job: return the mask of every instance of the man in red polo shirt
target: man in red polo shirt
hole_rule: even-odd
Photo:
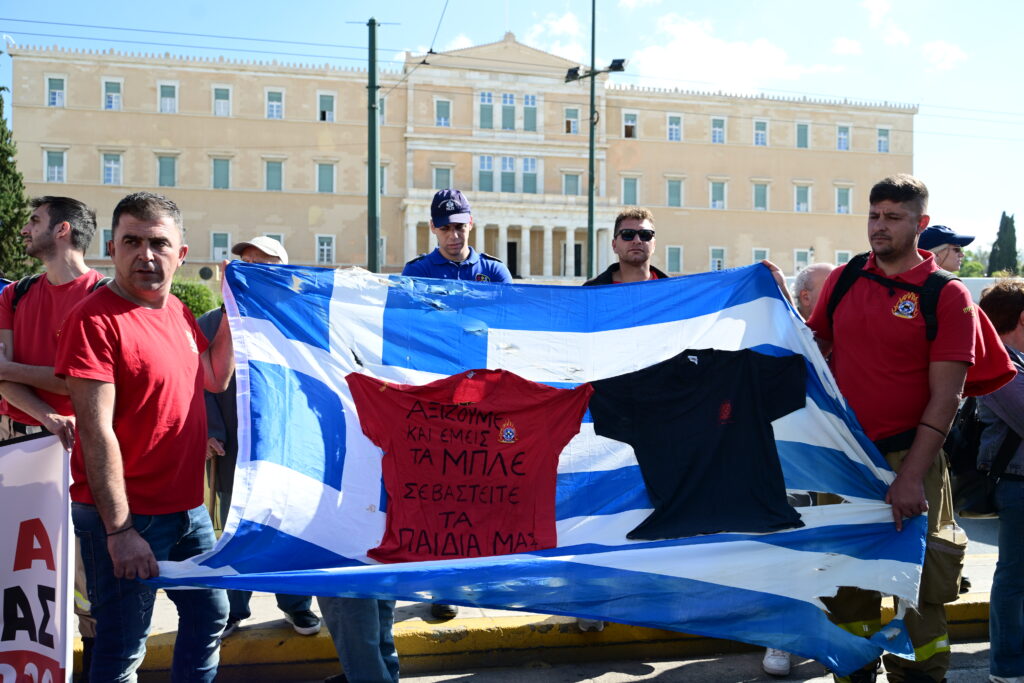
[[[957,410],[969,366],[975,362],[976,311],[966,286],[955,280],[942,287],[937,306],[938,329],[934,340],[928,341],[918,293],[870,279],[871,275],[920,286],[937,267],[931,253],[917,249],[918,236],[928,225],[927,205],[928,193],[923,182],[901,173],[878,182],[871,190],[868,235],[871,253],[864,268],[829,318],[828,302],[845,265],[835,270],[828,278],[808,323],[825,354],[832,353],[832,366],[838,385],[865,430],[897,474],[886,495],[898,531],[906,518],[928,513],[928,543],[918,610],[908,610],[905,621],[915,650],[915,662],[889,655],[884,658],[890,681],[942,681],[949,665],[950,651],[943,603],[956,600],[962,555],[957,556],[957,546],[966,545],[966,538],[954,523],[946,461],[940,451]],[[842,587],[835,598],[826,600],[834,622],[865,638],[880,629],[880,594]],[[847,678],[836,680],[875,681],[877,661]]]

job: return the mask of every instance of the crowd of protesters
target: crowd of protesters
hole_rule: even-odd
[[[62,197],[37,197],[22,232],[26,254],[42,262],[44,273],[6,286],[0,296],[0,408],[15,435],[49,431],[71,452],[73,522],[77,541],[76,606],[86,652],[85,681],[131,680],[144,657],[156,590],[142,580],[159,575],[158,561],[181,561],[212,548],[216,537],[203,501],[204,461],[212,459],[223,524],[229,509],[237,444],[231,331],[222,309],[213,310],[197,321],[169,288],[188,251],[179,208],[165,196],[141,191],[121,199],[114,211],[108,248],[115,276],[107,279],[84,263],[96,227],[95,214],[78,200]],[[1005,280],[985,292],[979,313],[963,283],[945,276],[933,295],[924,294],[939,273],[959,267],[968,238],[940,225],[929,228],[928,191],[918,179],[901,174],[880,181],[870,191],[867,233],[870,252],[846,265],[814,264],[800,272],[791,298],[778,267],[764,262],[814,334],[842,392],[868,435],[897,474],[886,495],[897,530],[908,517],[928,515],[927,546],[919,605],[905,617],[916,659],[884,658],[890,681],[943,681],[951,656],[943,606],[959,593],[965,538],[953,518],[943,444],[964,392],[979,395],[986,424],[979,466],[986,468],[1008,434],[1024,434],[1024,379],[1014,371],[1024,368],[1024,280]],[[1024,444],[1020,445],[999,481],[1000,555],[991,596],[991,680],[1024,682]],[[318,601],[344,670],[329,681],[394,682],[399,674],[393,635],[394,601],[321,597]],[[212,682],[217,672],[220,644],[248,615],[248,593],[213,589],[168,590],[180,616],[171,679]],[[512,280],[504,263],[469,246],[472,217],[469,201],[456,189],[435,194],[430,227],[438,248],[408,263],[402,274],[500,283]],[[634,206],[616,217],[611,246],[618,261],[585,285],[613,285],[666,278],[650,261],[657,245],[653,213]],[[865,638],[880,629],[880,594],[844,587],[826,602],[833,622]],[[277,595],[278,605],[298,633],[311,636],[321,629],[307,596]],[[264,236],[234,245],[233,252],[250,263],[288,264],[282,244]],[[774,675],[789,673],[789,655],[768,649],[763,666]],[[881,663],[875,662],[841,681],[875,681]],[[435,616],[453,618],[455,606],[433,605]],[[581,630],[600,630],[604,623],[580,620]]]

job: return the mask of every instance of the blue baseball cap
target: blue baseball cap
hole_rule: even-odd
[[[431,217],[434,227],[442,227],[452,223],[471,223],[471,214],[469,202],[459,190],[451,189],[444,189],[435,193],[431,206]]]
[[[968,245],[974,241],[975,236],[960,235],[956,233],[951,229],[942,225],[935,225],[927,228],[922,232],[919,238],[918,247],[925,250],[931,250],[946,244],[950,244],[963,247]]]

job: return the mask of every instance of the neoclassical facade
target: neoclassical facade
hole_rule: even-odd
[[[164,192],[183,208],[190,247],[189,268],[192,274],[224,257],[233,243],[260,233],[282,240],[294,263],[328,266],[365,265],[367,230],[367,72],[359,69],[11,46],[14,78],[11,119],[21,168],[30,195],[69,194],[94,205],[106,230],[114,203],[126,193],[143,189]],[[657,217],[656,265],[674,275],[738,266],[769,257],[790,273],[813,261],[842,262],[866,246],[864,227],[868,190],[883,175],[911,171],[914,106],[746,96],[615,86],[600,76],[597,83],[595,242],[598,271],[613,259],[610,248],[613,219],[622,205],[647,205]],[[589,84],[564,82],[567,69],[579,65],[522,44],[508,33],[499,42],[428,56],[410,56],[401,71],[381,74],[380,148],[381,226],[384,271],[397,272],[406,261],[434,247],[428,227],[430,199],[436,188],[457,187],[469,196],[476,224],[474,246],[502,258],[518,278],[575,281],[586,273]],[[102,237],[89,254],[93,266],[107,263]]]

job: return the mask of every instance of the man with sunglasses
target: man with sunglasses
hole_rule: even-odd
[[[656,245],[653,213],[649,209],[638,207],[629,207],[620,212],[615,221],[613,232],[612,248],[618,258],[618,262],[611,265],[603,272],[596,277],[584,283],[584,286],[639,282],[666,278],[669,276],[652,265],[650,261]]]
[[[478,252],[469,245],[469,239],[473,224],[470,205],[461,191],[453,189],[444,189],[435,193],[431,206],[430,228],[439,245],[432,252],[420,256],[406,263],[401,275],[409,276],[493,282],[512,282],[512,274],[501,260],[487,254]]]
[[[974,236],[960,235],[944,225],[935,225],[927,228],[922,232],[919,241],[919,248],[932,252],[934,256],[935,264],[940,268],[953,273],[958,271],[964,260],[963,248],[970,244],[975,240]]]

